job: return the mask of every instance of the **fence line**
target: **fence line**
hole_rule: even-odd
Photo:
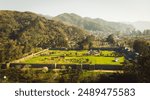
[[[26,66],[33,68],[39,68],[48,67],[50,69],[62,69],[66,68],[66,69],[70,67],[73,69],[77,69],[90,70],[122,70],[123,68],[123,66],[121,65],[108,65],[94,64],[96,65],[92,64],[94,65],[86,64],[33,64],[19,63],[10,63],[9,67],[11,68],[14,67],[18,67],[22,68]],[[5,63],[4,65],[3,63],[2,68],[3,69],[7,68]]]

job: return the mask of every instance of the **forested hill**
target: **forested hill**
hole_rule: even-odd
[[[4,10],[0,11],[0,62],[11,61],[9,60],[15,59],[20,57],[24,54],[31,51],[33,49],[38,47],[43,48],[50,48],[48,47],[57,48],[65,47],[72,48],[76,48],[81,41],[83,41],[88,34],[87,32],[76,27],[72,26],[64,25],[63,23],[52,20],[49,20],[34,13],[29,12],[25,12],[9,11]]]
[[[120,23],[116,22],[112,22],[106,21],[102,19],[97,18],[95,19],[90,18],[86,17],[84,17],[84,18],[78,15],[71,13],[72,14],[66,13],[59,15],[53,18],[54,20],[58,20],[64,22],[64,23],[74,25],[80,27],[89,31],[98,31],[104,34],[112,34],[118,32],[124,33],[128,33],[132,31],[133,29],[134,31],[134,27],[131,25]]]

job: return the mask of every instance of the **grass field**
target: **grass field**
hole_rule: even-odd
[[[42,54],[38,56],[33,57],[29,59],[27,59],[21,62],[22,63],[26,63],[30,64],[33,63],[37,63],[42,64],[40,63],[49,64],[56,64],[54,63],[61,64],[82,64],[80,63],[85,64],[100,64],[117,65],[122,65],[122,64],[124,61],[124,57],[122,56],[117,56],[118,61],[115,61],[116,55],[117,54],[113,51],[89,51],[85,50],[79,51],[71,50],[67,51],[63,50],[49,50],[49,51]]]

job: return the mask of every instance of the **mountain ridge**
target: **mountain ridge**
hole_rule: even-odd
[[[76,14],[72,13],[65,13],[61,14],[52,18],[54,20],[60,21],[66,23],[64,24],[74,25],[89,31],[98,31],[104,34],[108,33],[112,34],[117,32],[119,31],[123,33],[130,33],[130,31],[134,30],[134,27],[132,25],[128,25],[120,22],[114,22],[106,21],[102,19],[98,18],[82,17]]]
[[[149,29],[150,29],[150,21],[138,21],[134,22],[125,22],[132,25],[137,29],[135,30],[138,30],[143,31]]]

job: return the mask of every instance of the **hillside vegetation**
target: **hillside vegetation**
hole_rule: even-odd
[[[28,12],[7,11],[6,11],[4,11],[6,10],[0,11],[0,57],[0,62],[4,62],[12,60],[20,57],[24,54],[32,51],[33,49],[38,48],[63,48],[61,47],[70,48],[76,48],[80,47],[80,43],[88,36],[88,33],[85,31],[73,26],[64,25],[63,23],[52,20],[49,20],[34,13]]]
[[[118,32],[125,33],[129,33],[135,28],[131,25],[121,23],[105,21],[105,20],[97,18],[95,19],[90,18],[86,17],[84,17],[84,18],[78,15],[71,13],[72,14],[66,13],[59,15],[53,18],[55,20],[61,21],[67,24],[74,25],[87,30],[89,31],[102,33],[105,34],[110,34]]]

